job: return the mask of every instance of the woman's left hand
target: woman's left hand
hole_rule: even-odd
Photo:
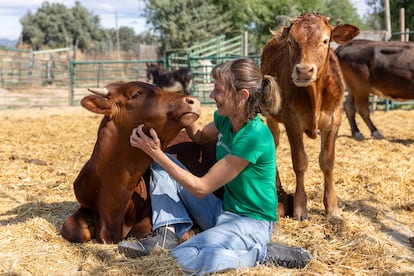
[[[151,137],[147,136],[143,131],[143,128],[144,124],[142,124],[137,127],[133,129],[131,134],[130,137],[130,142],[131,146],[138,148],[142,150],[147,154],[153,158],[155,153],[160,151],[162,152],[159,138],[155,130],[151,128],[149,132],[150,132]]]

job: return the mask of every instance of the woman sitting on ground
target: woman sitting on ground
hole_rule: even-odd
[[[303,268],[311,259],[311,255],[305,249],[286,246],[278,243],[270,242],[274,224],[277,220],[276,165],[276,157],[274,139],[267,126],[257,113],[276,112],[280,105],[279,91],[275,80],[269,76],[263,76],[255,62],[247,58],[241,58],[216,66],[213,70],[212,74],[215,81],[214,88],[209,96],[216,102],[217,110],[214,114],[214,121],[203,127],[194,124],[186,129],[189,136],[196,142],[202,144],[217,139],[216,150],[217,161],[203,177],[197,177],[184,168],[177,160],[163,152],[156,132],[151,128],[149,137],[142,130],[143,124],[133,130],[130,139],[131,145],[144,151],[155,161],[151,167],[150,189],[153,212],[153,236],[139,241],[123,241],[118,244],[119,251],[132,258],[146,255],[158,246],[171,250],[171,254],[182,267],[185,273],[198,275],[245,267],[252,267],[259,263],[270,263],[284,267]],[[198,235],[180,244],[178,239],[193,226],[193,219],[202,230]],[[212,192],[224,186],[223,200],[216,197]]]

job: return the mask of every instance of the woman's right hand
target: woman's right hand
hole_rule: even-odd
[[[130,142],[131,146],[138,148],[142,150],[147,154],[153,158],[156,153],[162,152],[160,141],[157,134],[155,130],[151,128],[149,132],[150,132],[151,137],[147,136],[143,131],[143,128],[144,124],[142,124],[137,127],[133,129],[131,134],[130,137]]]

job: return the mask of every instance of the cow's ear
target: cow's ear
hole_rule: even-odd
[[[332,32],[332,40],[341,45],[344,45],[351,41],[353,38],[357,36],[360,32],[359,28],[353,25],[347,24],[342,24],[335,26],[335,27]]]
[[[107,99],[100,96],[94,95],[88,95],[81,100],[81,105],[88,110],[95,113],[102,114],[109,116],[112,114],[112,106],[110,103]]]

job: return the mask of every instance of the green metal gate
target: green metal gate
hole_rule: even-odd
[[[119,81],[146,81],[146,63],[154,63],[163,62],[160,60],[123,60],[113,61],[109,60],[93,61],[77,61],[69,60],[70,74],[70,101],[71,105],[78,105],[81,98],[88,94],[87,88],[101,88],[112,82]]]

